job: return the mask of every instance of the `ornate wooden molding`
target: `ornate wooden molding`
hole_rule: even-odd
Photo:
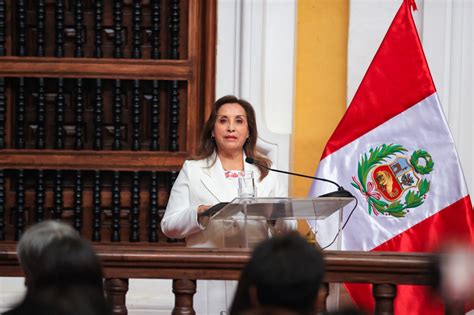
[[[53,169],[72,170],[92,170],[96,169],[105,170],[130,171],[168,171],[172,170],[179,171],[188,155],[187,153],[152,152],[141,151],[139,155],[132,151],[103,151],[83,150],[79,151],[71,150],[0,150],[0,168],[5,169]]]
[[[0,77],[30,77],[53,78],[70,78],[121,79],[130,79],[151,80],[155,79],[166,80],[189,80],[193,78],[193,62],[186,60],[140,60],[136,59],[84,58],[28,57],[0,57]]]

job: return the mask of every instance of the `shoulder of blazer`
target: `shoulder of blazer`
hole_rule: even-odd
[[[183,169],[186,169],[187,171],[192,170],[198,171],[198,170],[208,174],[210,173],[210,169],[216,164],[209,166],[210,165],[212,161],[210,161],[208,157],[207,159],[195,160],[186,160],[184,164],[183,165]]]
[[[185,161],[185,165],[188,167],[198,167],[200,168],[205,167],[209,167],[209,159],[202,159],[198,160],[187,160]],[[184,164],[183,165],[184,167]]]

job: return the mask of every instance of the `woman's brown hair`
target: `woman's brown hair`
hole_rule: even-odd
[[[198,159],[204,159],[210,157],[215,152],[217,152],[217,147],[215,142],[212,138],[212,134],[217,117],[217,113],[220,107],[226,104],[235,103],[239,104],[245,110],[247,118],[249,136],[243,147],[246,156],[254,159],[258,168],[260,172],[260,180],[263,180],[267,176],[269,171],[256,163],[261,164],[267,167],[271,167],[271,161],[257,153],[256,146],[258,135],[255,111],[250,103],[233,95],[228,95],[220,98],[213,104],[210,116],[206,122],[201,137],[201,142],[198,151]]]

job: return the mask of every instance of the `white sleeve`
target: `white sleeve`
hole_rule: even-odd
[[[171,238],[184,238],[191,234],[201,231],[204,227],[199,224],[197,218],[197,206],[190,205],[190,196],[189,165],[187,160],[183,166],[172,188],[164,216],[163,217],[161,223],[161,229],[165,235]]]

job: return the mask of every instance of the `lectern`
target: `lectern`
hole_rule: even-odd
[[[252,248],[261,241],[279,233],[284,233],[292,221],[299,219],[316,220],[325,220],[332,215],[338,215],[339,221],[339,231],[341,228],[343,207],[352,201],[354,198],[342,197],[318,197],[314,198],[236,198],[222,208],[211,216],[211,220],[221,227],[215,230],[222,235],[217,235],[222,238],[223,248]]]

